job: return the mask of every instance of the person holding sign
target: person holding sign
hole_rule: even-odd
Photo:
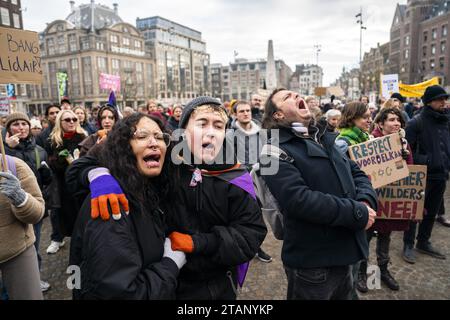
[[[44,201],[35,176],[26,163],[18,158],[6,156],[9,171],[5,172],[4,157],[0,157],[0,167],[4,169],[0,173],[0,270],[2,274],[3,283],[11,300],[43,300],[40,284],[40,279],[37,255],[34,243],[36,239],[33,230],[33,224],[37,223],[42,219],[45,209]]]
[[[409,220],[383,220],[377,219],[371,228],[367,232],[367,237],[369,244],[376,231],[377,233],[377,239],[376,248],[377,262],[381,272],[381,281],[386,284],[388,288],[396,291],[400,289],[399,284],[389,272],[388,267],[390,260],[389,253],[389,249],[392,231],[404,231],[408,229],[409,225]],[[395,108],[387,108],[381,110],[374,121],[376,126],[372,134],[376,138],[391,134],[398,133],[401,129],[405,127],[405,122],[399,109]],[[362,279],[361,283],[359,285],[367,288],[367,260],[361,263],[359,274]],[[412,154],[408,152],[405,154],[407,164],[413,164]]]
[[[417,239],[416,249],[420,252],[439,259],[446,259],[445,255],[431,245],[430,240],[435,219],[441,205],[445,191],[450,169],[450,143],[449,120],[449,111],[446,107],[446,102],[450,96],[444,89],[436,84],[427,88],[422,98],[424,105],[423,110],[409,122],[406,128],[406,137],[413,151],[414,163],[419,164],[427,165],[427,179],[425,195],[425,209],[423,221],[420,224]],[[404,237],[405,248],[403,258],[410,263],[415,263],[415,258],[413,250],[416,233],[416,224],[412,224],[409,231],[405,232]]]

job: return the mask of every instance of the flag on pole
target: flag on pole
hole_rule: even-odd
[[[122,114],[117,106],[116,100],[115,93],[112,89],[109,96],[108,104],[115,108],[117,111],[120,119],[123,119],[123,115]]]

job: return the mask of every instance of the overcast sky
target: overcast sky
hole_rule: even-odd
[[[372,47],[389,41],[389,32],[397,2],[396,0],[224,0],[100,0],[95,2],[111,7],[114,2],[119,3],[119,16],[125,21],[135,26],[136,17],[142,18],[158,15],[202,32],[202,36],[207,45],[207,50],[211,57],[211,63],[227,64],[234,59],[233,51],[238,51],[238,58],[254,59],[267,57],[267,45],[269,38],[274,41],[275,57],[282,59],[295,71],[295,64],[308,63],[316,63],[314,45],[320,44],[322,48],[319,57],[319,63],[324,69],[324,85],[327,85],[339,77],[343,66],[356,67],[359,62],[359,28],[355,16],[362,6],[364,19],[367,29],[363,36],[363,49],[367,51]],[[25,30],[43,31],[47,23],[60,19],[65,19],[70,13],[70,1],[52,0],[22,0],[22,7],[27,9],[23,15]],[[76,1],[76,5],[91,2],[88,0]],[[407,0],[399,0],[403,5]]]

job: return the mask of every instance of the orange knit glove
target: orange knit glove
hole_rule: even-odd
[[[194,245],[192,237],[190,235],[177,232],[172,232],[169,236],[169,237],[171,241],[172,250],[177,251],[181,251],[187,253],[192,253],[194,249]]]

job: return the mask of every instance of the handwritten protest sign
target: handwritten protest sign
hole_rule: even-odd
[[[426,182],[427,170],[426,166],[409,165],[409,176],[389,185],[383,187],[376,190],[378,197],[378,204],[377,219],[389,219],[412,220],[422,220],[424,207]]]
[[[382,95],[385,99],[389,99],[393,93],[399,92],[399,83],[398,74],[391,74],[389,75],[382,75],[381,78],[381,87]]]
[[[9,28],[0,28],[0,83],[6,84],[9,83],[24,83],[39,84],[42,82],[43,76],[41,66],[41,59],[38,35],[36,32],[32,32]]]
[[[406,162],[402,159],[402,147],[399,134],[392,134],[349,147],[349,152],[351,159],[355,161],[358,165],[369,177],[375,189],[399,180],[408,176],[409,172]]]
[[[6,116],[10,114],[10,102],[8,98],[9,97],[0,97],[0,116]]]
[[[101,89],[112,90],[116,92],[120,91],[121,87],[121,80],[120,76],[106,74],[101,72],[99,81]]]

